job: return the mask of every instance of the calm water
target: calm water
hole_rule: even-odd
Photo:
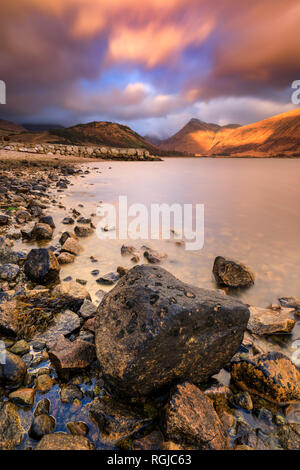
[[[247,303],[262,307],[275,303],[280,296],[300,296],[300,252],[299,248],[300,230],[300,160],[270,159],[188,159],[174,158],[159,162],[99,162],[86,164],[84,168],[90,170],[90,175],[71,177],[73,185],[57,199],[69,209],[64,210],[55,208],[51,211],[57,225],[53,244],[58,241],[61,232],[71,227],[61,224],[62,217],[71,215],[69,208],[75,208],[87,217],[96,212],[99,202],[116,203],[120,195],[128,195],[128,204],[143,203],[149,208],[152,203],[205,204],[205,247],[198,251],[186,251],[184,247],[178,246],[172,241],[146,241],[147,245],[169,254],[167,259],[161,265],[183,281],[205,288],[217,288],[211,273],[215,257],[219,255],[235,259],[248,265],[255,272],[256,282],[253,288],[232,293]],[[87,287],[93,296],[99,288],[95,278],[91,274],[91,270],[98,269],[102,275],[116,270],[117,266],[133,267],[130,257],[121,257],[120,249],[125,240],[100,241],[96,234],[81,241],[86,251],[76,259],[74,264],[63,267],[61,278],[69,276],[88,280]],[[145,241],[127,241],[139,248]],[[299,323],[294,330],[294,336],[300,337]],[[98,263],[91,263],[90,255],[98,259]],[[94,217],[94,223],[98,223],[101,219]],[[146,261],[141,256],[141,263]]]

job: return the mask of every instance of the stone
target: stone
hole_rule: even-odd
[[[153,432],[149,434],[142,438],[136,439],[132,441],[132,449],[134,450],[138,450],[142,451],[147,450],[158,450],[162,449],[164,443],[164,439],[162,433],[159,431],[153,431]]]
[[[79,311],[79,313],[84,319],[88,319],[94,317],[96,314],[97,310],[97,306],[93,304],[90,300],[86,299],[85,299]]]
[[[293,309],[297,311],[300,311],[300,299],[299,299],[295,297],[283,297],[279,299],[280,305],[284,307],[285,308],[289,308]]]
[[[300,450],[300,424],[298,423],[291,423],[291,424],[284,426],[280,427],[280,429],[278,433],[278,437],[280,444],[281,445],[283,449],[290,450]]]
[[[73,254],[66,252],[62,252],[57,258],[58,262],[63,265],[73,263],[75,259],[75,256]]]
[[[14,450],[21,442],[23,438],[25,432],[22,426],[18,415],[17,408],[14,404],[7,402],[0,402],[0,450]]]
[[[152,421],[131,406],[107,397],[102,398],[96,397],[90,405],[90,414],[99,427],[99,431],[107,436],[111,440],[117,441],[131,437],[152,423]]]
[[[5,364],[0,363],[0,385],[16,387],[21,385],[24,379],[27,369],[25,362],[18,356],[6,350],[5,359]]]
[[[63,224],[68,225],[72,225],[76,222],[75,221],[73,218],[69,217],[65,217],[62,221]]]
[[[213,407],[213,405],[209,398],[194,385],[188,382],[186,382],[177,386],[176,389],[166,410],[166,420],[165,427],[168,438],[175,442],[181,443],[192,446],[197,449],[210,450],[224,450],[228,448],[229,444],[228,435],[224,429],[223,425]]]
[[[24,340],[19,340],[21,341],[17,341],[10,349],[10,352],[14,354],[22,356],[30,351],[30,347],[28,343]]]
[[[250,317],[247,329],[252,333],[260,336],[265,335],[269,335],[283,333],[291,333],[295,325],[295,321],[289,316],[294,309],[279,308],[281,309],[269,308],[267,309],[255,307],[250,307]]]
[[[34,450],[62,450],[60,451],[69,450],[84,450],[88,451],[90,450],[94,450],[94,446],[86,437],[82,436],[74,436],[66,433],[59,432],[52,434],[48,434],[43,437]]]
[[[77,238],[72,232],[66,231],[65,232],[64,231],[60,237],[59,242],[62,246],[68,238],[72,238],[76,240],[77,240]]]
[[[31,220],[31,215],[29,212],[22,210],[18,210],[15,215],[16,221],[18,224],[25,224]]]
[[[42,223],[36,223],[33,228],[32,232],[31,233],[31,238],[39,241],[40,240],[49,240],[52,238],[53,234],[53,230],[49,225]]]
[[[254,284],[254,276],[250,269],[244,265],[224,258],[220,256],[215,259],[213,270],[213,274],[218,285],[223,285],[234,288],[241,287],[246,287],[250,286]]]
[[[56,227],[52,216],[43,216],[39,218],[39,222],[43,224],[45,224],[49,226],[53,229],[57,228]]]
[[[231,370],[231,378],[240,389],[249,391],[252,394],[260,396],[273,403],[282,405],[299,401],[300,399],[300,371],[290,360],[290,359],[281,353],[277,352],[258,355],[251,359],[246,359],[235,362],[233,362]]]
[[[189,379],[196,383],[205,382],[227,365],[240,347],[249,317],[249,310],[242,302],[214,291],[202,289],[185,284],[162,268],[146,265],[133,267],[103,299],[99,306],[95,324],[97,356],[104,375],[105,382],[114,392],[129,396],[139,396],[148,395],[177,381]]]
[[[249,392],[245,391],[245,392],[238,393],[234,396],[234,400],[237,406],[238,406],[248,411],[251,411],[253,408],[253,403],[250,395]]]
[[[74,399],[82,400],[83,396],[83,394],[80,388],[76,385],[70,384],[71,385],[66,385],[61,388],[60,393],[60,399],[62,403],[73,403]]]
[[[79,226],[75,226],[74,231],[76,236],[81,237],[79,238],[84,238],[89,236],[90,235],[94,233],[94,231],[91,227]]]
[[[69,253],[72,255],[79,255],[83,250],[83,249],[76,239],[72,238],[74,237],[68,237],[62,246],[62,251]]]
[[[89,331],[93,333],[95,333],[95,318],[91,318],[89,319],[84,323],[83,328],[85,330]]]
[[[45,374],[38,376],[36,379],[36,383],[35,387],[36,391],[40,392],[41,393],[48,393],[51,389],[54,383],[53,379],[48,375],[46,374]]]
[[[20,271],[20,269],[18,265],[12,264],[3,264],[1,265],[0,266],[0,279],[3,280],[11,281],[15,280],[18,275]]]
[[[168,257],[165,253],[160,253],[150,248],[147,248],[144,252],[144,256],[150,264],[157,264],[164,260]]]
[[[1,214],[0,215],[0,226],[4,226],[9,224],[10,222],[10,218],[8,216]]]
[[[9,400],[14,404],[28,407],[32,407],[34,403],[35,397],[35,390],[31,388],[21,388],[9,394]]]
[[[73,421],[68,423],[67,424],[67,428],[69,432],[73,435],[80,436],[87,436],[89,429],[88,425],[84,422],[78,421]]]
[[[8,246],[4,237],[0,237],[0,264],[17,264],[23,259],[23,255],[20,253],[13,251],[10,246]]]
[[[34,416],[36,417],[43,414],[49,414],[50,410],[50,400],[46,398],[39,400],[34,412]]]
[[[90,300],[90,296],[86,288],[78,283],[74,281],[68,282],[63,282],[59,284],[53,289],[52,293],[53,297],[59,299],[62,303],[62,307],[76,312],[79,310],[86,299]]]
[[[56,427],[56,421],[54,417],[47,414],[41,414],[35,417],[34,417],[33,421],[29,430],[29,436],[36,440],[40,440],[44,435],[47,435],[53,433]]]
[[[113,273],[109,273],[98,278],[96,281],[98,284],[107,285],[112,285],[116,283],[119,279],[119,275],[115,273],[111,272]]]
[[[60,266],[55,256],[51,250],[44,248],[37,249],[32,249],[29,253],[26,259],[24,268],[27,278],[38,284],[46,285],[55,282],[59,280]]]
[[[78,339],[72,342],[65,338],[60,336],[57,340],[57,342],[53,348],[49,352],[49,357],[57,372],[63,372],[80,369],[84,369],[92,364],[96,357],[95,346],[89,342]]]
[[[67,336],[75,331],[80,328],[80,319],[78,315],[71,311],[67,310],[63,313],[57,314],[54,318],[54,322],[44,333],[40,333],[34,336],[33,341],[34,343],[39,342],[43,345],[47,345],[47,348],[51,348],[57,341],[58,336],[61,335]]]

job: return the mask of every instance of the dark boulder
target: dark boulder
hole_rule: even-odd
[[[43,216],[39,218],[39,221],[40,223],[49,225],[52,229],[55,229],[56,227],[52,216]]]
[[[147,395],[175,382],[189,379],[196,383],[204,382],[227,365],[240,346],[249,317],[249,310],[242,302],[220,294],[216,291],[202,289],[184,284],[162,268],[149,266],[136,266],[128,272],[104,298],[99,306],[95,324],[97,356],[107,383],[111,386],[112,392],[132,396],[140,396]]]
[[[213,269],[213,273],[215,278],[218,285],[222,285],[235,288],[240,287],[246,287],[250,286],[254,284],[254,276],[252,272],[246,266],[224,258],[220,256],[215,259]]]
[[[58,281],[59,279],[60,266],[54,254],[51,250],[44,248],[38,249],[32,249],[29,253],[25,262],[25,273],[28,278],[33,281],[39,284],[46,285]]]

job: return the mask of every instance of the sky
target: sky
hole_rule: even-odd
[[[176,132],[192,118],[225,125],[231,123],[248,124],[294,108],[291,102],[291,85],[294,80],[300,79],[300,43],[299,38],[300,0],[47,0],[1,0],[0,61],[0,79],[5,81],[7,89],[7,105],[0,105],[0,117],[20,123],[58,123],[66,126],[97,120],[115,121],[128,125],[142,135],[154,135],[164,138]]]

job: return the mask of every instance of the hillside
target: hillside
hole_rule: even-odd
[[[256,123],[241,127],[222,137],[211,149],[210,154],[213,155],[236,156],[286,156],[293,155],[300,156],[300,107],[298,109],[282,114],[273,117]]]
[[[224,127],[211,123],[206,123],[197,119],[191,119],[187,125],[177,133],[168,139],[162,142],[159,147],[164,150],[177,150],[194,154],[207,154],[212,147],[221,139],[233,130],[240,126],[236,125],[229,125]]]
[[[17,133],[26,132],[26,129],[22,126],[6,120],[1,120],[0,118],[0,136],[8,135],[12,134],[12,135]]]
[[[31,143],[57,143],[75,145],[85,145],[110,146],[124,148],[145,148],[155,155],[160,151],[157,148],[127,126],[110,122],[93,122],[86,124],[81,124],[67,128],[59,127],[44,130],[40,127],[40,131],[27,131],[21,126],[16,126],[26,132],[12,135],[9,140],[18,142]]]

